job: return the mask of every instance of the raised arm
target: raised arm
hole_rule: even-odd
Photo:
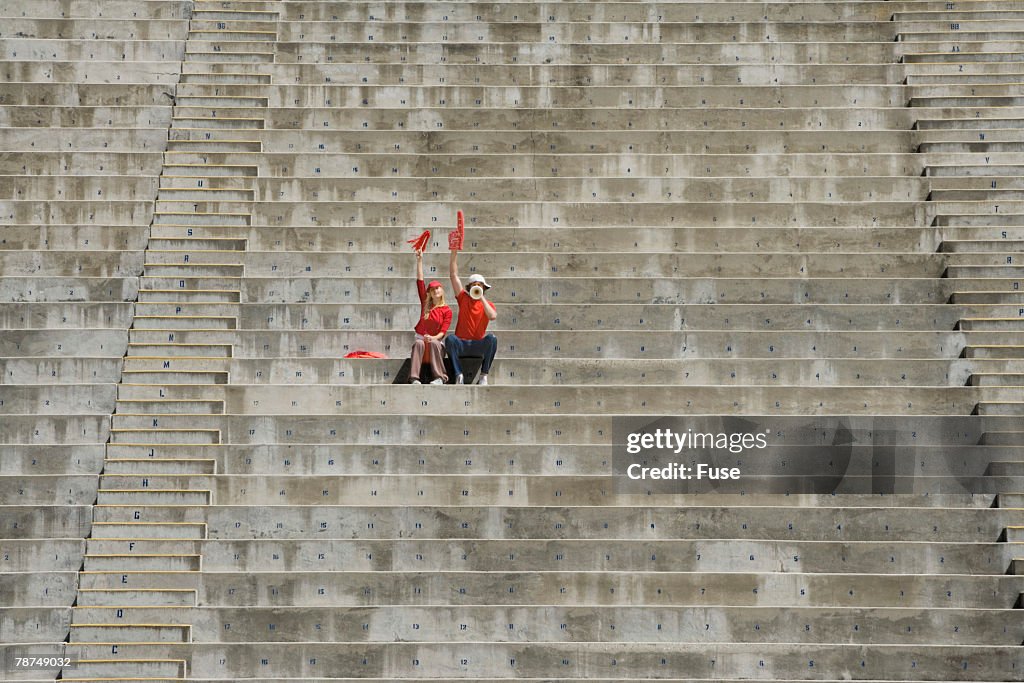
[[[451,283],[453,288],[453,292],[456,297],[463,287],[458,274],[457,258],[458,250],[451,250],[449,264],[449,274]]]
[[[415,252],[416,260],[416,264],[417,280],[424,280],[423,271],[423,253],[420,249]]]
[[[484,311],[485,315],[489,321],[494,321],[497,316],[496,309],[493,304],[484,297],[483,299],[484,307]]]

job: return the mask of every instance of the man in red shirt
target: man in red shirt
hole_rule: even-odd
[[[483,360],[477,384],[487,386],[489,371],[497,350],[497,337],[492,333],[487,333],[488,323],[496,319],[496,310],[493,304],[486,299],[485,293],[490,287],[479,273],[471,275],[464,286],[458,275],[457,260],[458,250],[452,249],[450,253],[449,273],[459,310],[455,332],[446,337],[445,344],[455,375],[455,384],[463,384],[464,380],[460,356],[482,356]]]

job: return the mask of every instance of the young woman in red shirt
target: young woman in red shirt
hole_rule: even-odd
[[[410,384],[420,384],[420,373],[425,355],[429,355],[429,361],[434,378],[431,384],[445,384],[448,379],[444,365],[445,347],[443,340],[452,321],[452,310],[446,305],[442,284],[435,280],[425,286],[423,276],[423,250],[416,250],[417,290],[421,306],[419,319],[414,329],[416,337],[412,347],[410,377]]]

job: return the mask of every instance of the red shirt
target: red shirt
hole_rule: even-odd
[[[456,298],[459,308],[459,314],[455,332],[455,336],[467,340],[481,340],[486,334],[489,321],[486,315],[484,301],[473,298],[464,290],[459,292]]]
[[[432,309],[425,319],[423,315],[426,309],[427,297],[424,280],[420,279],[417,283],[417,290],[421,305],[420,317],[414,331],[421,335],[434,335],[447,333],[452,319],[452,311],[447,305],[439,306]]]

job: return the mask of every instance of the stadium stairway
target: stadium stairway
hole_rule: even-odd
[[[1024,11],[1011,5],[975,8],[972,4],[952,3],[943,10],[898,12],[892,17],[899,28],[899,39],[908,45],[903,57],[906,65],[911,107],[965,107],[942,117],[917,119],[919,151],[927,158],[924,173],[930,179],[928,200],[934,204],[933,222],[942,234],[941,251],[969,257],[946,271],[945,277],[968,280],[988,279],[992,283],[1007,282],[1008,287],[955,288],[949,301],[962,307],[957,327],[965,333],[963,357],[971,360],[969,383],[981,387],[1016,387],[1021,393],[999,400],[982,392],[974,412],[979,415],[1024,415],[1024,292],[1020,290],[1021,253],[1024,242],[1024,170],[1020,132],[1024,122],[1020,115],[1021,88],[1024,83],[1024,54],[992,45],[992,40],[1024,40]],[[986,441],[1024,447],[1024,425],[1012,422],[1008,431],[984,435]],[[975,340],[977,332],[997,329],[1014,331],[1016,339],[1009,344],[989,344]],[[974,156],[955,164],[933,161],[928,157],[956,151]],[[1018,507],[1020,495],[1011,492],[996,497],[996,506]],[[942,41],[950,47],[941,53],[916,47],[923,41]],[[1011,542],[1021,537],[1019,526],[1005,528],[1000,539]],[[992,464],[995,472],[1009,471],[1013,463]],[[996,369],[989,361],[997,359],[1012,362]],[[999,311],[1016,307],[1016,313],[1006,317]]]
[[[969,382],[977,387],[1024,387],[1024,335],[1024,294],[1020,289],[1020,253],[1024,238],[1024,167],[1021,163],[1021,87],[1024,82],[1024,53],[1003,48],[1002,41],[1020,41],[1024,36],[1024,11],[1010,3],[976,8],[972,3],[956,3],[954,7],[936,11],[912,11],[894,13],[900,40],[907,46],[904,54],[911,107],[956,107],[955,111],[940,117],[922,117],[914,123],[929,182],[929,200],[934,207],[933,220],[942,236],[941,251],[965,256],[947,269],[945,276],[965,281],[1009,279],[1008,289],[955,287],[950,302],[963,306],[958,328],[965,333],[964,357],[974,361]],[[976,410],[978,414],[1024,415],[1024,399],[997,400],[982,391]],[[976,339],[976,333],[1000,329],[1015,331],[1016,341],[1006,344],[988,344]],[[991,370],[990,359],[1014,360],[1014,366]],[[961,153],[965,157],[952,164],[936,158],[947,153]],[[942,53],[930,46],[937,42],[948,46]],[[1018,309],[1014,315],[1001,315],[1004,310]]]
[[[252,224],[251,204],[260,164],[253,162],[263,150],[258,133],[264,128],[267,99],[259,90],[272,76],[263,66],[273,59],[276,13],[259,11],[260,30],[235,31],[224,27],[239,14],[228,1],[197,6],[191,13],[181,78],[174,93],[174,108],[140,286],[94,509],[93,531],[86,544],[77,605],[73,613],[68,652],[104,643],[115,650],[136,643],[191,642],[203,552],[194,542],[206,538],[205,522],[151,521],[143,511],[184,507],[196,509],[216,502],[208,477],[217,473],[216,449],[223,443],[225,403],[221,388],[227,384],[240,313],[241,279],[245,265],[246,238],[231,235],[233,229]],[[189,657],[102,658],[86,655],[64,680],[187,678]],[[202,332],[203,343],[178,342],[179,335]],[[218,155],[241,155],[241,161],[219,164]],[[131,398],[129,391],[155,390],[147,399]],[[173,390],[189,390],[188,399],[174,398]]]

